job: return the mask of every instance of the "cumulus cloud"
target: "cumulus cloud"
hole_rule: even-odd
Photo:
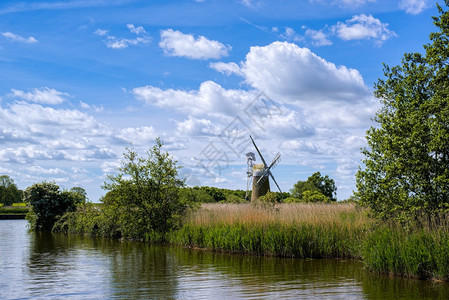
[[[343,23],[339,21],[333,28],[333,29],[338,37],[344,40],[352,40],[371,39],[376,41],[376,43],[381,44],[388,39],[392,37],[396,36],[396,34],[388,29],[388,24],[382,23],[379,19],[375,18],[371,15],[359,14],[361,15],[354,15],[351,19],[347,20]]]
[[[196,38],[191,34],[185,34],[179,31],[176,31],[172,29],[161,30],[161,39],[159,45],[164,51],[165,55],[170,56],[186,57],[192,59],[200,59],[204,60],[211,59],[218,59],[224,56],[227,56],[231,48],[229,45],[225,45],[217,41],[210,40],[203,36],[200,36]]]
[[[46,87],[38,89],[36,88],[29,92],[26,92],[21,90],[11,89],[11,93],[10,96],[23,100],[44,104],[59,104],[65,101],[66,97],[70,96],[68,93],[60,92],[54,89]]]
[[[426,0],[401,0],[399,4],[400,9],[404,10],[406,13],[416,15],[420,13],[427,8],[428,1]]]
[[[127,142],[132,142],[133,144],[140,145],[146,145],[151,142],[153,142],[158,135],[157,134],[155,130],[152,126],[144,126],[140,127],[136,127],[138,128],[130,127],[121,129],[116,137],[121,140]]]
[[[211,121],[212,120],[194,118],[190,116],[186,120],[178,122],[176,128],[177,128],[177,132],[179,136],[188,136],[192,137],[199,136],[217,136],[221,133],[222,129]]]
[[[198,90],[184,91],[185,90],[168,89],[164,90],[157,87],[151,86],[138,87],[133,89],[133,93],[136,98],[148,104],[170,109],[174,109],[187,114],[196,115],[201,115],[206,113],[217,116],[228,115],[235,115],[235,112],[243,108],[244,104],[252,100],[255,94],[252,92],[241,90],[228,90],[216,83],[211,81],[206,81],[201,84]]]
[[[39,42],[35,39],[35,38],[31,36],[27,38],[21,36],[17,34],[15,34],[11,32],[2,32],[2,35],[6,38],[12,41],[18,42],[31,44]]]
[[[310,103],[315,105],[317,101],[338,101],[353,102],[359,100],[361,95],[366,96],[368,90],[361,75],[357,70],[348,68],[344,66],[338,66],[318,56],[306,48],[302,48],[294,44],[285,42],[275,42],[267,46],[261,47],[251,47],[241,68],[244,74],[246,82],[255,88],[266,93],[274,99],[282,99],[290,103]]]

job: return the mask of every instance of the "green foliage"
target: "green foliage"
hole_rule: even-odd
[[[200,187],[197,186],[193,187],[188,187],[182,188],[182,193],[186,195],[190,194],[192,201],[199,203],[241,203],[245,202],[245,196],[246,192],[242,190],[235,190],[216,188],[217,187],[202,186]]]
[[[303,198],[303,193],[306,191],[314,191],[318,192],[327,197],[328,201],[336,201],[336,192],[337,188],[336,188],[334,180],[327,175],[323,177],[320,172],[316,172],[310,176],[306,181],[299,181],[295,183],[293,188],[291,191],[291,195],[296,198],[301,199]]]
[[[288,197],[284,199],[281,201],[284,203],[301,203],[303,202],[302,199],[294,197]]]
[[[30,211],[29,207],[25,206],[4,206],[0,205],[0,214],[20,214],[22,215],[26,214]]]
[[[76,200],[72,193],[67,191],[60,191],[59,186],[51,182],[41,182],[33,185],[27,188],[24,193],[25,195],[25,201],[31,205],[31,211],[28,213],[27,218],[30,222],[32,229],[40,231],[50,231],[60,216],[69,211],[74,211]]]
[[[375,87],[375,96],[381,100],[382,107],[376,114],[375,121],[379,124],[367,131],[368,148],[363,150],[365,169],[360,169],[357,174],[358,195],[363,205],[370,208],[373,215],[384,220],[395,219],[404,223],[417,222],[424,217],[428,219],[437,218],[439,213],[449,208],[449,107],[448,103],[449,85],[449,13],[438,6],[440,16],[433,18],[438,31],[430,34],[430,43],[424,46],[426,54],[410,53],[405,54],[400,65],[392,67],[384,65],[384,79],[379,79]]]
[[[130,146],[124,154],[122,166],[118,168],[118,175],[108,175],[109,182],[105,183],[104,188],[109,191],[107,195],[103,200],[105,205],[102,210],[107,211],[114,217],[123,238],[150,240],[155,235],[159,236],[180,226],[183,217],[188,209],[192,206],[191,198],[188,194],[180,195],[180,188],[184,185],[183,181],[177,179],[178,167],[175,160],[167,153],[162,152],[161,148],[163,144],[158,137],[154,147],[147,152],[147,157],[140,157]]]
[[[13,203],[17,203],[22,201],[22,191],[18,189],[17,185],[13,182],[15,181],[7,175],[4,175],[0,176],[0,203],[4,204],[5,206],[9,206],[13,204]]]
[[[246,203],[246,200],[243,198],[237,196],[233,194],[226,194],[226,203]]]
[[[260,197],[259,197],[258,201],[262,203],[270,204],[274,204],[278,202],[279,202],[278,195],[278,194],[269,191],[268,193]]]
[[[80,187],[72,187],[70,190],[71,193],[73,193],[73,197],[74,197],[77,204],[84,203],[88,200],[87,195],[87,194],[84,188]]]
[[[330,201],[328,197],[321,193],[321,192],[313,190],[307,190],[303,192],[302,197],[302,201],[307,203],[308,202],[328,202]]]
[[[53,228],[53,232],[60,232],[78,234],[88,234],[96,236],[119,238],[122,236],[120,229],[116,221],[118,213],[106,205],[101,211],[96,204],[89,203],[83,203],[77,207],[77,212],[69,212],[57,220]]]

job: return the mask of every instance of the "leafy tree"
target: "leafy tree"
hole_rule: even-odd
[[[65,191],[60,192],[58,184],[50,182],[44,182],[40,183],[37,183],[27,188],[24,193],[25,195],[25,201],[31,205],[31,210],[27,217],[31,224],[32,229],[40,231],[50,231],[57,220],[66,212],[75,210],[76,199],[71,192]]]
[[[77,204],[81,203],[85,203],[87,200],[87,194],[84,188],[80,187],[72,187],[70,190],[71,193],[73,193],[73,195],[75,198]]]
[[[316,172],[310,176],[306,181],[299,181],[296,183],[291,191],[292,196],[297,198],[302,199],[304,191],[315,191],[320,193],[329,199],[329,201],[336,201],[336,192],[337,188],[336,188],[334,180],[327,175],[323,177],[320,172]]]
[[[3,175],[1,176],[0,177],[0,203],[2,203],[7,206],[12,205],[12,203],[17,203],[22,201],[22,191],[18,189],[17,185],[13,182],[15,181],[7,175]]]
[[[449,206],[449,61],[449,12],[444,10],[437,4],[440,15],[433,18],[438,31],[430,34],[430,43],[424,46],[426,54],[414,53],[406,53],[400,65],[392,67],[384,65],[384,78],[379,79],[375,87],[375,96],[381,100],[382,108],[376,113],[375,120],[379,124],[367,131],[368,148],[363,149],[365,168],[359,170],[356,177],[359,196],[362,204],[370,208],[373,215],[383,219],[397,219],[404,222],[421,220],[423,216],[430,222],[434,217],[438,223],[439,212],[446,211]],[[449,0],[444,3],[449,7]]]
[[[192,204],[187,197],[180,197],[179,189],[184,186],[184,182],[177,178],[179,168],[173,158],[167,153],[161,151],[162,141],[158,138],[154,147],[147,152],[147,157],[140,157],[131,147],[127,148],[122,165],[118,170],[118,175],[108,175],[109,182],[104,184],[104,190],[113,191],[109,195],[106,209],[111,209],[117,212],[117,221],[121,230],[122,237],[134,239],[150,239],[163,236],[166,232],[180,225],[183,216]]]

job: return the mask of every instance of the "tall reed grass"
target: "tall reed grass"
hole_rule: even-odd
[[[188,218],[182,228],[170,235],[170,242],[186,246],[259,255],[272,255],[276,256],[310,258],[360,257],[360,246],[364,236],[366,225],[370,222],[364,213],[352,204],[281,204],[274,207],[248,204],[206,204]]]

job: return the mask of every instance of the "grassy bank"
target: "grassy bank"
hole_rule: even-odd
[[[0,206],[0,214],[6,214],[4,215],[11,214],[16,214],[23,215],[28,213],[29,211],[29,207],[22,205],[15,205],[11,206]]]
[[[449,280],[449,230],[444,228],[436,229],[404,229],[400,227],[378,223],[367,217],[364,211],[353,204],[335,204],[281,204],[274,207],[266,207],[247,204],[203,204],[201,208],[188,216],[181,228],[162,236],[136,236],[136,239],[157,242],[163,241],[188,247],[202,248],[218,251],[259,255],[304,258],[355,258],[363,260],[367,268],[375,272],[430,279]],[[90,205],[79,208],[77,212],[68,214],[58,222],[56,230],[71,233],[114,237],[121,238],[121,230],[116,221],[120,216],[116,211],[110,211]]]

